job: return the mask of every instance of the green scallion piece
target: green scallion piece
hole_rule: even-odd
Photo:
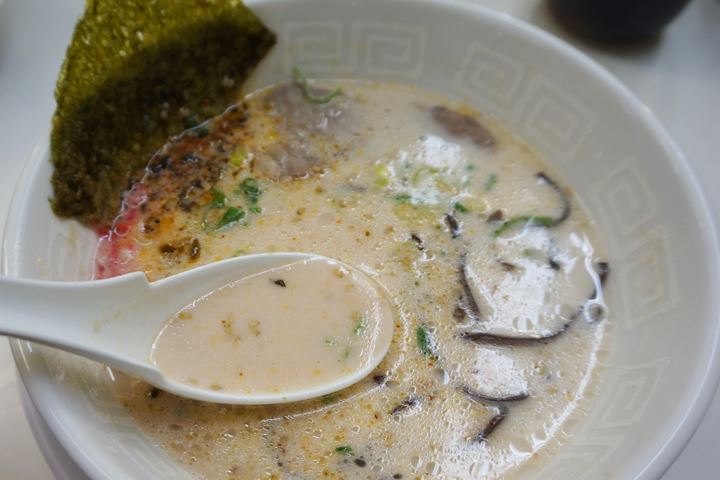
[[[431,336],[429,332],[426,328],[422,326],[418,326],[416,329],[416,338],[418,346],[422,354],[429,357],[435,357],[434,349]]]
[[[410,194],[406,193],[401,193],[396,195],[395,195],[394,199],[399,203],[403,204],[410,203],[412,197]]]
[[[226,198],[225,194],[221,191],[213,188],[211,192],[212,193],[211,208],[221,208],[225,206],[226,202]]]
[[[485,191],[489,191],[493,189],[496,184],[498,180],[498,176],[494,173],[493,173],[489,175],[484,184]]]
[[[323,404],[328,405],[336,402],[337,401],[337,397],[336,396],[331,394],[328,394],[321,397],[321,400]]]
[[[262,192],[256,179],[249,177],[243,180],[239,187],[239,191],[243,194],[245,198],[250,205],[257,205]]]
[[[240,145],[230,156],[230,163],[234,166],[241,166],[247,158],[247,153],[245,149]]]
[[[298,67],[293,67],[292,71],[293,79],[300,84],[303,90],[303,94],[308,101],[315,104],[324,104],[329,102],[342,92],[339,88],[324,96],[317,96],[312,94],[306,77]]]
[[[461,213],[468,213],[469,211],[469,209],[461,203],[459,202],[455,202],[453,205],[453,209]]]
[[[353,451],[351,447],[347,445],[342,445],[335,448],[335,452],[344,455],[352,455]]]
[[[226,227],[236,223],[245,217],[245,213],[242,209],[235,207],[229,207],[224,214],[216,226],[214,230],[218,230]]]
[[[353,331],[354,335],[359,336],[365,331],[367,327],[365,323],[364,319],[360,318],[356,323],[353,329]]]
[[[535,226],[540,226],[547,227],[552,226],[555,220],[554,218],[546,216],[531,216],[525,215],[512,218],[505,222],[493,232],[495,237],[500,236],[508,230],[518,225]]]

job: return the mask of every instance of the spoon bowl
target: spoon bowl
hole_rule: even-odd
[[[275,404],[306,400],[331,393],[351,385],[368,375],[381,361],[389,348],[391,335],[373,337],[375,342],[368,358],[359,367],[327,383],[290,390],[243,392],[210,389],[173,380],[151,361],[151,351],[159,332],[171,316],[192,302],[223,286],[242,279],[301,262],[323,261],[348,270],[378,291],[381,301],[388,302],[386,297],[369,277],[357,269],[329,258],[307,253],[266,253],[237,257],[209,264],[150,283],[142,272],[134,272],[105,280],[73,282],[61,282],[0,278],[0,304],[4,307],[0,319],[0,334],[38,342],[86,357],[145,381],[161,389],[177,395],[203,401],[228,404]],[[392,317],[382,314],[379,318],[386,328],[392,329]]]

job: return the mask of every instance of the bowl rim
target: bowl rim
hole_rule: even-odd
[[[720,284],[720,252],[717,227],[702,189],[684,154],[663,127],[650,108],[643,103],[623,84],[606,69],[576,47],[542,29],[506,13],[465,0],[392,0],[392,2],[450,9],[481,17],[511,30],[514,34],[536,42],[567,58],[597,79],[628,106],[626,113],[644,125],[663,149],[676,173],[693,211],[699,220],[698,236],[706,248],[710,273],[714,284]],[[684,449],[703,419],[720,384],[720,312],[719,301],[714,299],[712,309],[715,326],[712,348],[689,407],[662,445],[635,476],[636,480],[659,479],[669,468]],[[77,465],[92,479],[111,479],[110,473],[97,463],[73,438],[46,399],[33,395],[32,373],[24,364],[22,346],[27,342],[16,339],[9,339],[11,350],[19,376],[30,400],[59,442]],[[20,175],[13,191],[3,234],[0,270],[3,275],[17,276],[18,266],[12,264],[12,249],[22,215],[24,189],[40,167],[49,147],[47,140],[34,148]],[[246,0],[249,8],[286,3],[294,0]],[[44,138],[49,138],[49,127]]]

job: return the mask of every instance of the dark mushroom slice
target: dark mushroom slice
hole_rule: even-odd
[[[461,298],[458,307],[468,316],[470,320],[475,322],[481,320],[481,314],[480,309],[472,293],[467,273],[467,253],[463,253],[460,257],[459,268],[459,280],[461,288]]]
[[[532,343],[552,340],[562,335],[577,317],[575,317],[561,328],[558,330],[549,332],[544,334],[532,335],[522,335],[515,336],[511,335],[495,334],[487,332],[465,331],[460,333],[460,337],[479,344],[484,344],[507,345],[511,346],[515,345],[520,346]]]
[[[490,408],[494,409],[494,414],[485,426],[477,435],[474,440],[479,443],[485,442],[507,417],[509,413],[509,408],[501,403]]]
[[[391,410],[390,413],[392,415],[396,415],[400,414],[417,407],[420,405],[420,397],[410,396],[405,399]]]
[[[557,338],[567,331],[585,310],[588,303],[598,298],[598,286],[601,288],[605,286],[609,272],[609,263],[604,261],[598,263],[593,267],[597,276],[597,285],[584,304],[577,307],[566,323],[562,324],[555,329],[540,333],[534,334],[511,335],[494,333],[490,331],[475,331],[467,330],[460,333],[460,337],[479,344],[511,345],[516,345],[520,346],[540,342],[546,342]],[[594,318],[590,315],[590,324],[602,317]]]
[[[570,199],[567,194],[561,186],[546,174],[542,171],[535,174],[536,178],[546,184],[557,193],[561,204],[561,210],[558,216],[523,215],[512,217],[505,221],[499,226],[493,232],[496,237],[501,235],[511,228],[520,225],[524,225],[536,227],[553,228],[557,227],[569,218],[572,210]]]
[[[412,241],[416,244],[417,248],[421,251],[425,251],[426,249],[425,243],[419,235],[415,233],[412,233],[410,237]]]
[[[478,122],[475,117],[461,113],[444,106],[435,106],[431,108],[431,117],[449,133],[455,136],[465,138],[473,142],[476,146],[484,148],[491,149],[495,147],[496,141],[490,130]]]
[[[444,215],[444,220],[449,229],[452,238],[454,239],[460,236],[461,230],[460,224],[456,217],[452,213],[448,213]]]
[[[530,397],[530,394],[526,391],[509,394],[502,394],[492,395],[480,392],[471,388],[464,384],[459,390],[475,402],[482,404],[486,402],[491,403],[514,402],[524,400]]]
[[[535,177],[544,182],[549,186],[557,193],[562,205],[560,215],[554,218],[552,224],[548,227],[556,227],[566,220],[571,215],[571,203],[567,194],[560,185],[543,172],[538,172]]]

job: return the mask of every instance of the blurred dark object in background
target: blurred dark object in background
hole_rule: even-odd
[[[690,0],[548,0],[552,12],[563,25],[575,33],[597,40],[610,41],[622,41],[647,39],[658,35],[664,26],[668,24],[687,4]]]

